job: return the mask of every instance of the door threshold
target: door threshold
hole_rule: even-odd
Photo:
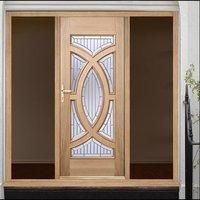
[[[104,180],[107,179],[111,180],[109,179],[114,180],[122,180],[126,178],[123,176],[61,176],[60,179],[64,180],[68,179],[66,180],[78,180],[76,179],[81,180],[102,180],[100,179]]]
[[[144,180],[136,179],[87,179],[83,180],[77,179],[56,179],[52,180],[48,179],[41,179],[43,180],[37,179],[14,179],[16,180],[11,180],[4,183],[4,187],[40,187],[44,187],[42,188],[49,187],[94,187],[92,188],[99,187],[105,187],[103,188],[110,187],[161,187],[179,187],[179,183],[178,182],[174,180],[160,179],[142,179]]]

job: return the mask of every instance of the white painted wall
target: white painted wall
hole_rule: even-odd
[[[195,1],[179,1],[180,11],[180,76],[181,74],[180,85],[181,92],[180,101],[180,190],[180,198],[184,198],[185,186],[185,149],[184,151],[185,145],[184,137],[185,132],[184,123],[184,104],[183,104],[185,92],[185,81],[184,83],[185,72],[190,64],[192,63],[196,66],[197,70],[195,75],[197,79],[199,74],[198,72],[199,68],[199,2]],[[192,110],[198,112],[198,108],[199,108],[198,104],[196,100],[195,101],[193,97],[190,93],[191,100]],[[195,178],[194,180],[196,188],[199,184],[198,178],[199,176],[199,172],[196,168],[194,176]],[[197,136],[199,132],[197,125],[194,130],[195,138],[197,140]],[[195,193],[195,197],[197,197],[198,193]]]
[[[196,1],[189,4],[188,7],[189,12],[188,13],[188,43],[189,57],[188,59],[189,63],[193,63],[195,66],[197,71],[194,75],[197,81],[198,79],[199,81],[199,2]],[[195,199],[196,199],[200,198],[200,190],[199,186],[200,176],[200,171],[199,164],[194,170],[194,177],[193,175],[194,183],[194,190],[193,195]],[[192,105],[191,109],[193,114],[198,113],[199,113],[199,104],[197,100],[194,95],[193,96],[191,91],[190,90],[191,101],[191,105]],[[195,141],[199,141],[199,123],[197,123],[193,126],[194,138]],[[194,162],[195,164],[200,157],[199,152],[199,146],[194,146],[194,148],[193,153],[195,157],[196,152],[197,154],[196,158],[194,158]]]
[[[4,110],[3,105],[4,107],[3,86],[4,85],[3,82],[4,78],[3,77],[3,73],[4,69],[3,64],[4,61],[3,56],[4,38],[3,40],[4,34],[3,35],[4,28],[3,30],[4,24],[4,9],[3,4],[4,4],[1,0],[0,3],[0,199],[3,199],[3,188],[2,186],[4,174],[4,145],[3,147],[4,143]]]
[[[174,11],[178,9],[178,2],[176,1],[97,1],[92,1],[41,1],[7,1],[5,5],[5,9],[8,10],[63,10],[107,10],[113,10],[111,11],[120,10],[124,10],[128,11],[130,10],[149,11],[153,10],[160,11]]]
[[[10,1],[6,2],[5,8],[2,1],[0,1],[0,187],[4,180],[3,176],[4,162],[4,141],[4,120],[3,116],[4,110],[3,104],[4,100],[3,91],[3,83],[4,79],[3,72],[4,67],[3,62],[3,50],[4,40],[3,35],[4,9],[15,10],[25,10],[23,9],[32,10],[59,10],[63,9],[70,10],[78,9],[82,10],[90,8],[90,10],[99,10],[97,9],[106,10],[177,10],[177,6],[172,3],[174,1],[150,1],[141,1],[143,2],[137,1],[132,2],[130,1],[124,1],[119,3],[119,1],[107,2],[98,2],[92,3],[87,2],[87,7],[82,1],[78,7],[78,2],[72,2],[70,7],[70,2],[64,1],[55,3],[55,2],[46,1],[40,2],[36,4],[32,1],[31,2],[21,1],[22,2],[14,1],[16,2]],[[180,198],[184,198],[184,187],[185,183],[184,174],[185,173],[184,166],[184,106],[183,104],[185,87],[184,80],[185,71],[189,63],[193,63],[197,66],[199,66],[199,21],[198,23],[199,17],[199,2],[191,1],[179,1],[180,11],[180,76],[181,74],[180,83],[180,92],[181,90],[180,99],[180,124],[179,128],[180,136],[180,179],[181,187]],[[3,193],[0,189],[0,198],[3,198]],[[97,5],[101,3],[103,5]]]

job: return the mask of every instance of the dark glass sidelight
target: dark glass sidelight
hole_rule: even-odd
[[[13,17],[12,20],[12,179],[23,179],[54,178],[54,56],[54,17]]]
[[[131,46],[130,50],[131,58],[131,64],[130,68],[131,72],[131,150],[131,163],[130,170],[131,178],[136,179],[173,179],[173,21],[172,17],[131,17],[130,24],[130,30]]]

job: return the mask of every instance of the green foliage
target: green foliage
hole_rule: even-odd
[[[193,64],[191,64],[189,68],[186,72],[185,81],[188,86],[192,89],[193,94],[195,94],[197,98],[198,101],[200,101],[200,81],[194,79],[193,74],[195,72],[195,68]]]

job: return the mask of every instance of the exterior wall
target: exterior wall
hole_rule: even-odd
[[[193,2],[193,4],[189,4],[189,24],[188,25],[189,29],[189,33],[188,37],[189,43],[188,47],[189,51],[189,63],[193,63],[195,66],[196,70],[197,70],[195,74],[194,74],[196,79],[199,80],[199,31],[199,2]],[[200,190],[199,186],[200,178],[200,165],[198,165],[194,170],[194,190],[193,194],[195,199],[196,199],[200,198]],[[199,113],[199,104],[194,95],[190,94],[191,97],[192,113]],[[194,134],[194,138],[195,142],[200,140],[199,135],[199,123],[196,123],[193,127]],[[199,158],[200,160],[199,147],[200,146],[194,146],[193,155],[195,156],[197,152],[197,156],[194,159],[194,166]],[[192,11],[191,13],[190,11],[191,9]]]
[[[97,1],[93,0],[93,1],[43,1],[7,1],[5,4],[5,9],[8,10],[63,10],[72,10],[70,11],[77,10],[96,10],[103,11],[110,10],[115,11],[119,10],[128,11],[132,10],[137,11],[155,11],[153,10],[160,11],[170,11],[177,10],[178,8],[178,2],[176,1],[122,1]]]
[[[139,1],[130,2],[132,1],[125,1],[120,6],[118,1],[108,2],[103,2],[102,5],[97,5],[101,2],[89,3],[86,4],[75,2],[71,5],[63,5],[67,2],[54,3],[56,2],[39,2],[35,5],[34,2],[16,2],[13,5],[11,1],[8,1],[6,6],[4,8],[4,3],[0,0],[0,187],[2,190],[2,184],[4,180],[3,174],[4,174],[4,131],[4,76],[4,53],[3,55],[4,47],[4,9],[17,10],[59,10],[63,9],[70,10],[77,10],[77,6],[81,10],[88,9],[88,5],[91,10],[103,9],[101,10],[170,10],[177,10],[176,6],[172,2],[174,1],[159,1],[156,3],[155,1],[147,2],[143,1],[141,4]],[[198,20],[199,10],[198,12],[199,2],[195,2],[179,1],[180,11],[180,75],[180,108],[179,106],[180,114],[180,132],[180,183],[181,185],[180,198],[184,198],[184,190],[185,180],[184,176],[185,172],[184,165],[184,106],[183,104],[185,87],[184,81],[184,77],[185,71],[187,67],[190,63],[194,63],[198,68],[199,64],[199,24]],[[3,193],[0,189],[0,198],[3,198]]]
[[[179,46],[180,52],[180,88],[181,92],[180,101],[180,173],[180,199],[184,198],[185,186],[185,142],[185,138],[184,133],[185,135],[184,108],[184,104],[183,104],[185,92],[185,81],[184,83],[185,72],[190,64],[193,63],[196,67],[196,72],[195,77],[198,78],[199,72],[198,74],[199,64],[199,2],[193,1],[188,2],[186,1],[179,1],[180,11],[180,48]],[[197,102],[192,94],[190,94],[191,102],[191,108],[193,113],[197,111],[199,107]],[[198,167],[194,171],[194,185],[196,191],[199,186],[199,176]],[[194,130],[195,140],[199,139],[196,137],[199,132],[198,130],[198,126],[195,126]],[[194,197],[197,197],[198,193],[194,193]]]
[[[3,84],[4,86],[3,81],[4,80],[3,71],[4,67],[3,66],[4,61],[3,56],[3,51],[4,41],[3,36],[4,16],[3,2],[1,0],[0,2],[0,199],[3,199],[3,189],[2,185],[4,178],[3,179],[4,173],[4,136],[4,115],[4,100],[3,91],[4,93]]]

